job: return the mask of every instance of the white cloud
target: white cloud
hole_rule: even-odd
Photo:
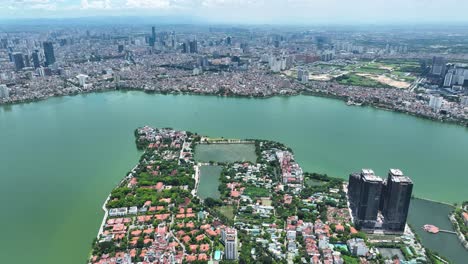
[[[144,9],[168,9],[175,6],[172,5],[172,1],[168,0],[127,0],[125,5],[129,8]]]
[[[81,0],[81,8],[84,9],[111,9],[111,0]]]
[[[459,21],[468,21],[468,18],[463,11],[468,9],[468,0],[454,0],[318,0],[0,0],[0,18],[33,17],[37,18],[51,16],[57,17],[99,15],[154,15],[156,10],[160,14],[182,16],[196,16],[211,22],[279,23],[334,23],[383,22],[387,23],[408,21],[421,22],[429,21],[436,22]],[[440,12],[448,6],[457,6],[452,12]],[[54,12],[45,12],[54,10]]]

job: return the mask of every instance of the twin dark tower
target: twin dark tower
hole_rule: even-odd
[[[369,169],[364,169],[359,173],[354,173],[349,176],[348,195],[352,214],[356,227],[366,230],[381,230],[391,232],[404,232],[413,186],[413,182],[398,169],[390,169],[387,180],[385,180],[375,175],[373,171]]]

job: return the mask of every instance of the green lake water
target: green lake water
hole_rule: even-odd
[[[221,196],[218,189],[219,185],[219,178],[221,174],[223,167],[221,166],[208,165],[200,166],[200,181],[198,189],[198,195],[201,199],[205,199],[209,197],[212,198],[217,199]]]
[[[277,97],[266,99],[231,98],[184,95],[150,95],[139,92],[110,92],[49,99],[41,102],[0,107],[0,207],[3,213],[0,222],[3,229],[0,247],[1,263],[72,264],[84,264],[103,216],[101,206],[110,191],[138,161],[139,154],[135,147],[133,132],[136,127],[147,125],[188,130],[213,137],[236,138],[258,138],[283,142],[294,150],[296,159],[305,171],[326,173],[332,176],[347,178],[349,173],[365,167],[373,168],[381,176],[390,168],[400,168],[415,181],[415,196],[450,202],[458,202],[468,199],[466,188],[468,184],[468,132],[466,128],[419,119],[411,116],[364,107],[348,107],[341,101],[307,96]],[[421,211],[432,210],[432,214],[446,217],[445,212],[439,213],[426,204],[412,204],[413,211],[422,206]],[[410,222],[427,222],[427,215],[411,213]],[[454,250],[459,256],[467,258],[466,251]],[[435,244],[443,249],[445,243],[435,240]]]
[[[456,235],[447,233],[440,232],[437,234],[432,234],[427,232],[422,229],[423,225],[428,224],[434,225],[440,228],[440,229],[453,231],[453,228],[448,216],[452,211],[454,207],[444,204],[431,202],[426,200],[418,199],[412,199],[408,219],[408,221],[412,226],[414,230],[420,237],[426,247],[441,254],[446,257],[452,262],[461,264],[468,263],[468,250],[465,250],[459,241]]]
[[[253,144],[198,144],[195,148],[195,159],[200,162],[208,162],[212,161],[217,162],[228,162],[230,163],[240,161],[245,161],[256,162],[255,145]]]

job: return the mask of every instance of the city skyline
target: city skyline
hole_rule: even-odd
[[[344,23],[361,24],[442,23],[468,22],[468,19],[464,16],[451,13],[443,13],[439,11],[448,6],[457,6],[457,10],[463,10],[468,8],[468,3],[461,3],[455,0],[449,0],[444,2],[428,0],[394,1],[390,3],[383,1],[357,0],[352,2],[339,0],[330,1],[316,0],[311,1],[299,0],[276,0],[272,1],[230,0],[99,0],[0,0],[0,16],[4,19],[35,19],[58,18],[103,17],[112,16],[126,17],[130,16],[149,17],[169,17],[175,20],[189,21],[203,23],[273,24],[340,24]]]

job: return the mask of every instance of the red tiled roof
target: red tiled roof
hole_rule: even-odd
[[[207,261],[208,259],[207,255],[202,253],[203,254],[199,254],[198,256],[198,260],[201,261]]]
[[[190,245],[189,247],[190,251],[195,252],[197,250],[198,246],[198,245],[193,244],[195,245]]]
[[[135,230],[131,232],[131,235],[134,236],[140,236],[142,232],[141,230]]]
[[[200,246],[200,250],[201,252],[205,252],[209,251],[210,247],[209,244],[201,244]]]

